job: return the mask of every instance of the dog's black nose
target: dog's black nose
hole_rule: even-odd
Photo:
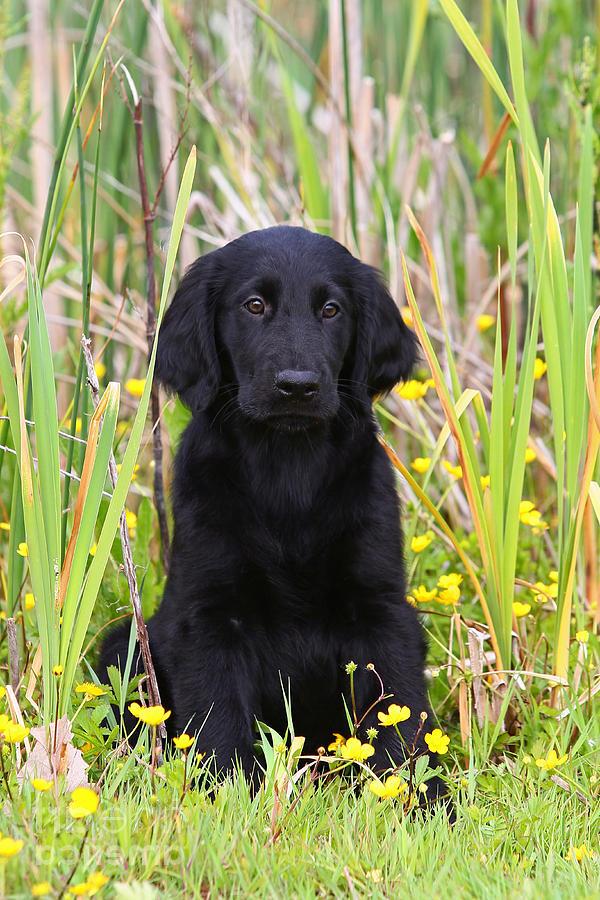
[[[277,374],[275,380],[275,387],[279,394],[289,399],[298,400],[310,400],[316,395],[319,389],[319,379],[317,373],[310,371],[284,370]]]

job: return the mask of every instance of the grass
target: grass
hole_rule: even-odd
[[[118,883],[142,882],[148,893],[115,890],[115,897],[155,897],[246,896],[370,896],[487,897],[597,897],[597,863],[587,860],[580,864],[564,860],[569,846],[592,845],[600,826],[598,807],[592,812],[579,800],[519,763],[514,772],[505,766],[483,768],[473,798],[461,788],[457,804],[458,823],[450,829],[444,814],[406,819],[392,803],[379,803],[369,794],[358,795],[339,781],[307,793],[285,820],[282,833],[274,845],[269,845],[270,800],[263,795],[252,800],[242,780],[225,783],[211,802],[203,794],[189,795],[182,807],[178,808],[177,766],[167,767],[167,782],[153,792],[147,779],[130,785],[118,803],[103,801],[94,821],[94,838],[84,850],[80,871],[86,873],[100,869]],[[48,835],[45,847],[24,851],[12,896],[25,897],[32,882],[55,880],[58,866],[69,866],[85,827],[54,814],[49,796],[24,796],[23,805],[32,828]]]
[[[27,33],[29,4],[0,2],[0,210],[12,233],[2,235],[0,376],[4,419],[0,425],[0,758],[0,897],[26,897],[47,880],[50,896],[103,894],[112,897],[249,896],[600,897],[600,717],[598,713],[600,596],[600,362],[597,329],[600,3],[428,0],[374,3],[208,2],[191,10],[166,0],[153,7],[96,0],[85,10],[57,5],[46,10],[47,26]],[[451,740],[442,768],[457,814],[452,828],[441,809],[429,814],[409,807],[404,796],[379,801],[370,790],[368,768],[354,764],[317,781],[296,735],[277,736],[263,726],[259,743],[266,770],[263,788],[253,797],[241,777],[205,784],[205,761],[168,745],[164,764],[156,767],[148,731],[141,725],[133,752],[125,751],[110,704],[140,699],[137,687],[113,678],[97,697],[76,686],[93,679],[98,646],[106,624],[131,614],[132,596],[148,618],[163,593],[165,532],[157,515],[156,434],[160,428],[166,472],[189,414],[178,402],[161,398],[160,426],[148,422],[154,356],[147,339],[155,295],[158,327],[174,281],[193,258],[245,230],[287,220],[332,234],[385,273],[395,297],[420,338],[423,356],[412,381],[376,405],[384,443],[399,476],[410,590],[429,637],[429,695],[437,726]],[[83,818],[73,817],[70,796],[84,768],[101,801]],[[97,413],[88,390],[81,332],[88,334],[100,387]],[[44,80],[50,81],[51,107],[35,106]],[[105,475],[112,450],[119,469],[115,484]],[[428,776],[424,759],[417,767],[416,783]],[[56,752],[54,733],[71,728]]]

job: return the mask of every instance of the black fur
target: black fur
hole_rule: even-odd
[[[333,731],[348,734],[342,694],[350,704],[345,663],[356,661],[356,701],[360,715],[378,695],[378,680],[364,667],[373,662],[393,700],[385,701],[409,705],[413,715],[400,727],[411,744],[422,710],[429,711],[424,681],[425,641],[415,610],[406,602],[400,516],[393,471],[377,439],[370,401],[408,376],[415,357],[415,341],[377,272],[360,262],[334,240],[299,228],[278,227],[250,233],[195,262],[182,280],[160,332],[156,375],[167,388],[178,393],[194,413],[177,454],[173,499],[175,526],[170,572],[162,605],[149,624],[150,641],[164,703],[174,711],[167,723],[172,734],[194,730],[206,719],[199,741],[202,749],[215,752],[218,767],[227,770],[237,756],[247,773],[252,769],[255,718],[285,731],[285,716],[281,685],[290,682],[295,733],[305,735],[307,753],[327,744]],[[393,728],[379,728],[374,763],[383,770],[404,754]],[[103,650],[103,666],[126,660],[126,630],[111,634]],[[292,372],[292,383],[298,373],[309,373],[312,390],[292,396],[276,388],[278,375]],[[252,314],[244,304],[252,296],[265,302],[265,314]],[[333,318],[322,318],[322,307],[332,301],[340,308]],[[374,710],[360,732],[378,723]]]

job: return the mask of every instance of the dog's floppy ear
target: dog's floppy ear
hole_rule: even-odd
[[[360,272],[354,287],[357,296],[358,316],[354,379],[366,385],[370,397],[390,391],[398,381],[407,379],[416,360],[417,350],[416,336],[406,325],[379,272],[370,266],[361,263]]]
[[[211,287],[211,275],[214,269],[215,255],[217,250],[196,260],[187,270],[177,289],[160,329],[156,365],[156,376],[166,389],[177,393],[185,404],[193,411],[204,409],[215,399],[219,387],[221,376],[215,341],[215,295]]]

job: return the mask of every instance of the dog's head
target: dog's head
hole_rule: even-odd
[[[297,227],[280,226],[252,232],[197,260],[183,277],[160,330],[156,376],[169,389],[175,391],[193,411],[207,409],[217,398],[237,404],[243,415],[276,428],[291,430],[309,427],[334,417],[344,397],[367,400],[388,390],[408,376],[415,358],[415,340],[376,270],[360,262],[335,240]]]

